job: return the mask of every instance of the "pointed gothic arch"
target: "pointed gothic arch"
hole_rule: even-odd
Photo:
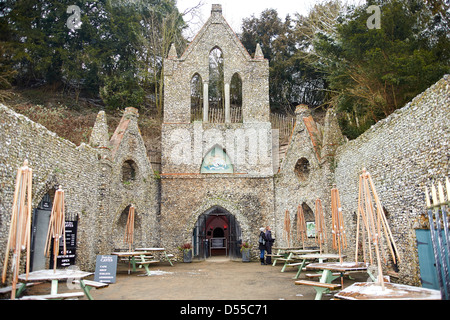
[[[216,144],[208,152],[203,159],[200,171],[201,173],[208,174],[214,173],[217,174],[230,173],[234,173],[234,167],[229,156],[228,156],[226,152],[220,145]]]
[[[239,221],[238,221],[236,216],[220,205],[213,205],[203,212],[198,217],[194,227],[192,236],[193,240],[194,255],[199,259],[203,259],[207,258],[211,255],[225,255],[232,259],[240,258],[240,245],[242,242],[242,233]],[[219,248],[214,246],[213,242],[224,244],[226,248]],[[215,241],[220,239],[224,242]],[[223,237],[220,237],[223,233]]]
[[[232,123],[239,123],[243,121],[242,116],[242,78],[238,72],[237,72],[232,75],[230,86],[230,95],[229,93],[230,99],[230,119]]]
[[[224,61],[223,52],[221,48],[216,46],[210,50],[208,58],[209,70],[208,99],[208,122],[213,123],[217,123],[224,122],[225,118],[225,95],[224,72]]]
[[[191,98],[191,122],[196,121],[201,121],[203,117],[203,81],[201,76],[197,71],[192,77],[190,82]]]

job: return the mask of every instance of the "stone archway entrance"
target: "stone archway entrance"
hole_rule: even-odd
[[[193,242],[194,256],[200,259],[205,259],[211,256],[227,256],[231,259],[238,258],[240,257],[240,245],[242,242],[241,231],[239,223],[233,215],[225,209],[219,206],[214,206],[200,215],[194,228],[193,233]]]

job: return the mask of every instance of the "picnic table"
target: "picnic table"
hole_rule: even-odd
[[[324,262],[324,260],[333,259],[338,259],[341,257],[337,254],[322,254],[312,253],[310,254],[300,255],[296,257],[301,260],[303,261],[299,262],[296,262],[288,264],[287,266],[298,266],[298,270],[297,274],[292,278],[294,279],[298,279],[304,267],[305,267],[308,260],[311,261],[318,260],[320,264]],[[319,275],[322,273],[318,274]]]
[[[312,249],[289,249],[291,250],[286,250],[286,252],[287,256],[276,259],[279,260],[284,261],[284,264],[281,270],[281,272],[285,272],[286,267],[290,265],[293,266],[292,262],[300,260],[297,255],[320,252],[318,251],[320,250]]]
[[[146,275],[150,275],[150,271],[148,267],[148,265],[154,263],[158,263],[159,261],[158,260],[154,260],[152,254],[151,256],[151,252],[143,251],[130,251],[126,252],[113,252],[110,254],[115,255],[116,255],[121,258],[127,258],[129,263],[128,275],[129,273],[130,275],[130,264],[133,272],[135,272],[137,266],[142,267],[142,265],[145,269],[146,273]]]
[[[306,285],[313,286],[316,291],[316,295],[315,300],[321,300],[323,293],[331,290],[335,290],[343,286],[340,284],[334,284],[331,282],[337,278],[341,277],[341,284],[344,273],[354,271],[367,271],[368,263],[360,262],[331,262],[327,263],[315,263],[309,264],[305,269],[310,270],[322,271],[321,277],[319,281],[301,280],[295,281],[295,285]],[[333,275],[333,271],[340,275]]]
[[[436,290],[394,283],[384,283],[385,289],[384,291],[379,284],[374,282],[357,282],[346,288],[335,295],[335,298],[347,300],[421,300],[441,300],[440,290]]]
[[[51,281],[51,290],[49,295],[45,295],[25,296],[20,299],[27,300],[47,300],[75,298],[85,296],[91,300],[92,298],[89,293],[89,290],[85,284],[83,279],[93,274],[92,273],[81,271],[77,269],[63,269],[49,270],[49,269],[33,271],[28,274],[28,279],[26,274],[22,274],[18,276],[18,280],[22,282],[19,288],[19,292],[26,286],[27,282],[36,282]],[[72,281],[74,280],[79,280],[81,289],[83,289],[83,292],[76,292],[58,293],[58,285],[59,281]]]
[[[272,266],[276,266],[277,261],[281,259],[286,259],[292,251],[301,251],[303,247],[272,247],[272,250],[274,250],[277,252],[274,254],[268,254],[265,256],[270,256],[273,258],[273,262]],[[309,253],[312,251],[307,251],[309,252],[301,252],[304,253]],[[318,252],[320,250],[314,250],[314,252]]]
[[[138,251],[155,252],[160,252],[164,253],[165,258],[167,259],[171,266],[173,266],[173,264],[171,260],[170,261],[170,257],[173,257],[173,254],[167,254],[166,249],[164,248],[155,248],[149,247],[147,248],[137,248],[134,250]]]

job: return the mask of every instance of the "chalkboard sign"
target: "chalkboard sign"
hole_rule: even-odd
[[[65,221],[65,233],[66,247],[69,248],[76,248],[77,225],[77,221]]]
[[[64,243],[61,236],[59,243],[59,247],[57,259],[57,268],[66,268],[70,266],[75,265],[76,255],[76,245],[77,225],[77,221],[65,221],[65,228],[66,250],[66,255],[64,255]],[[52,254],[50,258],[50,265],[53,265],[53,240],[51,243],[51,250]]]
[[[94,280],[98,282],[107,283],[115,283],[116,279],[117,263],[117,256],[111,255],[98,255],[96,261],[96,266]]]
[[[66,268],[70,266],[75,265],[76,253],[76,248],[66,248],[66,253],[64,256],[64,251],[62,247],[60,245],[59,254],[57,257],[57,267],[60,268]]]

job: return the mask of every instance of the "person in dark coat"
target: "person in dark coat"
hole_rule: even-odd
[[[266,245],[266,249],[267,253],[269,256],[266,255],[266,264],[271,264],[271,258],[270,253],[271,255],[272,251],[273,242],[276,240],[272,238],[271,230],[270,226],[267,226],[265,230]]]
[[[259,242],[260,256],[261,265],[265,265],[264,260],[264,256],[266,248],[267,241],[264,228],[260,228]]]

